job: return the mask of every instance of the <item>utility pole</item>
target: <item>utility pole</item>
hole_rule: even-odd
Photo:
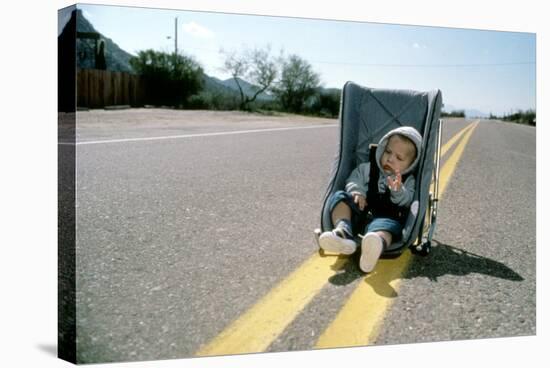
[[[178,36],[177,38],[178,30],[178,19],[179,18],[175,17],[175,26],[174,30],[175,34],[174,41],[174,52],[173,59],[174,57],[173,64],[174,72],[177,68],[178,58],[177,54],[178,52],[177,46],[178,42]]]
[[[176,56],[178,52],[177,48],[178,38],[178,19],[176,16],[175,21],[175,54]]]

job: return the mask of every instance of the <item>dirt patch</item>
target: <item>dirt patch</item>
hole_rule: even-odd
[[[77,141],[96,139],[112,139],[191,134],[244,130],[292,127],[314,125],[335,125],[339,120],[290,114],[267,115],[258,113],[249,113],[237,111],[178,110],[149,108],[137,108],[122,110],[100,110],[78,111],[76,115],[76,135]],[[64,119],[60,119],[60,124]]]
[[[131,124],[135,125],[144,124],[189,124],[232,123],[255,122],[267,122],[299,124],[331,124],[336,122],[336,119],[331,119],[316,117],[309,117],[291,114],[284,114],[268,115],[257,113],[250,113],[235,111],[182,110],[143,108],[134,108],[136,109],[114,110],[110,111],[104,110],[98,110],[80,111],[77,113],[78,125],[111,124]]]

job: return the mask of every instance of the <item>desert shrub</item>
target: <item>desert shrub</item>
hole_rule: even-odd
[[[308,109],[308,113],[315,115],[330,118],[338,117],[340,106],[341,91],[336,89],[324,90],[318,89],[312,99]]]
[[[441,117],[455,117],[464,118],[465,116],[465,111],[463,110],[454,110],[450,112],[442,111],[441,112]]]
[[[529,109],[525,111],[519,110],[514,113],[509,114],[502,117],[502,120],[507,121],[515,122],[521,124],[533,125],[534,127],[536,124],[536,114],[535,110],[531,109]]]
[[[169,54],[152,50],[139,51],[137,56],[130,59],[130,63],[135,71],[143,76],[145,84],[145,103],[153,105],[165,105],[179,107],[185,106],[191,96],[198,93],[202,89],[203,71],[201,66],[189,56]]]

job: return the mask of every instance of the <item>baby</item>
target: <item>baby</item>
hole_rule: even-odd
[[[411,127],[400,127],[389,132],[381,139],[375,152],[376,168],[368,162],[362,163],[354,170],[346,181],[345,191],[337,191],[329,199],[328,204],[334,229],[321,234],[319,239],[320,247],[326,251],[342,254],[353,254],[357,247],[353,235],[362,230],[361,226],[369,219],[361,245],[361,255],[359,265],[363,272],[372,272],[383,250],[400,237],[414,196],[415,186],[415,178],[412,173],[419,161],[422,142],[422,138],[418,131]]]

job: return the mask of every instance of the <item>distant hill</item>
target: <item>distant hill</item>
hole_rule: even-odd
[[[489,116],[489,114],[478,110],[472,109],[465,109],[465,116],[468,118],[488,118]]]
[[[467,118],[485,118],[489,117],[489,114],[475,109],[471,109],[457,108],[457,107],[445,104],[442,109],[444,111],[448,113],[450,113],[454,111],[464,111],[466,119]]]
[[[260,88],[242,79],[238,78],[239,83],[242,89],[244,94],[248,96],[253,96]],[[223,85],[239,93],[239,88],[234,78],[230,78],[219,82]],[[275,99],[273,95],[263,92],[258,95],[256,99],[259,101],[271,101]]]
[[[210,93],[218,95],[223,95],[227,97],[232,97],[236,99],[240,98],[239,92],[225,85],[223,81],[215,77],[209,76],[205,74],[203,76],[203,86],[204,92]]]
[[[129,61],[132,55],[120,48],[114,41],[98,32],[88,20],[84,16],[81,10],[77,9],[77,32],[95,33],[99,33],[100,39],[104,40],[105,44],[105,55],[107,70],[126,72],[133,72]],[[95,68],[94,45],[95,41],[88,39],[77,39],[77,66],[80,68]]]

